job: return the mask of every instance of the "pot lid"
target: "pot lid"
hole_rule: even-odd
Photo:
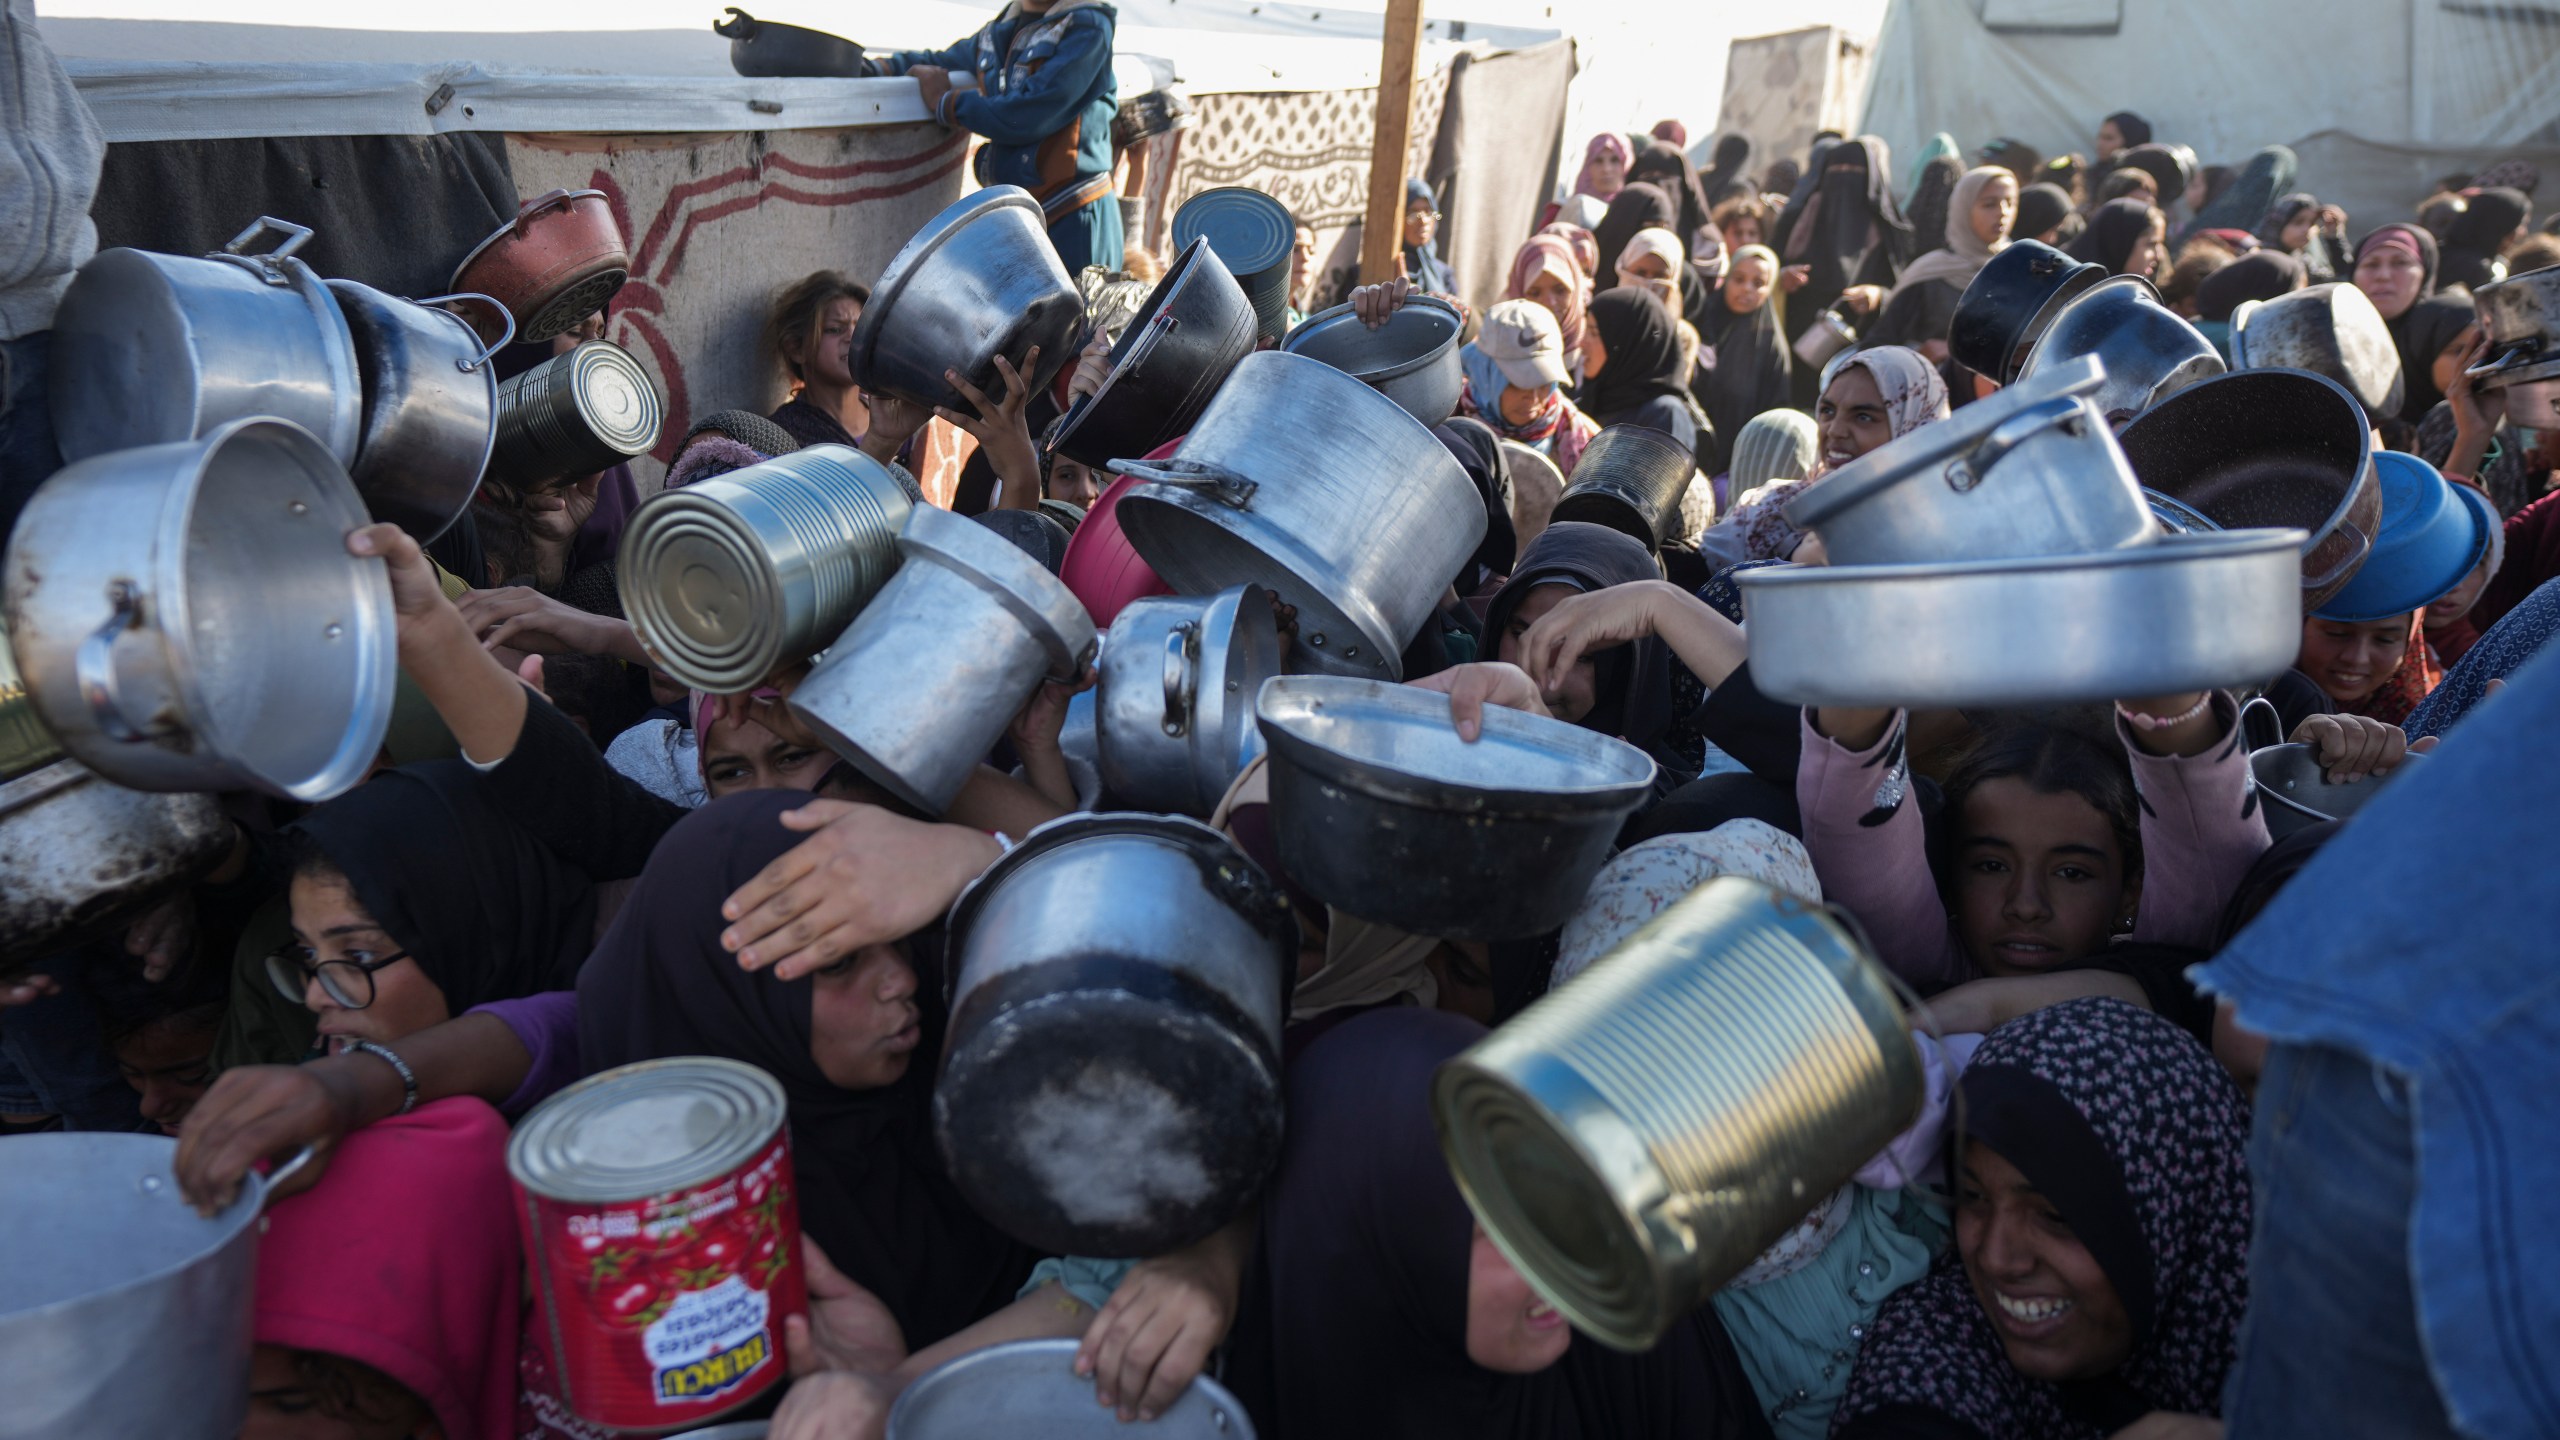
[[[1890,487],[1970,453],[2005,422],[2051,400],[2084,395],[2097,389],[2106,376],[2103,365],[2094,357],[2082,356],[2044,369],[1988,397],[1955,411],[1949,419],[1925,424],[1861,456],[1807,486],[1780,507],[1787,521],[1801,529],[1819,529],[1824,521]]]

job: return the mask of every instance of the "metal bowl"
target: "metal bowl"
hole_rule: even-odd
[[[2179,390],[2227,371],[2222,357],[2203,334],[2161,302],[2150,281],[2136,276],[2118,276],[2096,284],[2065,305],[2041,332],[2019,370],[2019,384],[2081,356],[2095,356],[2104,366],[2104,380],[2086,396],[2110,426],[2118,428]]]
[[[1039,1437],[1043,1440],[1130,1440],[1133,1433],[1147,1440],[1254,1440],[1255,1432],[1245,1408],[1223,1385],[1203,1374],[1155,1420],[1140,1428],[1121,1424],[1114,1410],[1096,1405],[1094,1381],[1074,1375],[1072,1362],[1081,1342],[1074,1339],[1014,1341],[971,1352],[938,1367],[918,1379],[900,1395],[887,1420],[886,1440],[988,1440],[992,1437]]]
[[[1739,573],[1754,681],[1770,697],[1793,704],[1933,708],[2042,705],[2147,696],[2261,682],[2286,670],[2300,649],[2299,531],[2260,529],[2162,538],[2103,554],[1926,565],[1767,568]]]
[[[1435,691],[1369,680],[1301,675],[1269,679],[1257,698],[1256,718],[1268,748],[1272,814],[1280,861],[1293,880],[1334,909],[1418,934],[1482,940],[1525,938],[1556,929],[1573,914],[1612,847],[1620,824],[1648,795],[1656,767],[1649,755],[1622,741],[1551,718],[1487,706],[1479,740],[1464,742],[1454,729],[1448,697]]]
[[[976,191],[946,209],[923,227],[889,263],[857,323],[851,345],[851,369],[863,384],[921,404],[972,413],[974,409],[943,376],[952,370],[986,394],[1004,393],[994,362],[1000,354],[1020,371],[1034,345],[1042,355],[1022,376],[1033,393],[1043,391],[1079,350],[1085,326],[1082,299],[1049,241],[1041,205],[1018,186],[998,185]]]
[[[1455,307],[1432,296],[1411,296],[1377,329],[1366,327],[1349,303],[1314,314],[1288,333],[1279,348],[1343,370],[1386,396],[1427,427],[1440,425],[1454,415],[1464,380],[1458,349],[1465,322]]]

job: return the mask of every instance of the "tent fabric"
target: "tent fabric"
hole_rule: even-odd
[[[2560,154],[2560,33],[2546,10],[2432,4],[2429,0],[2368,0],[2351,23],[2308,26],[2285,0],[2155,0],[2124,6],[2047,3],[1986,7],[1983,0],[1892,0],[1879,43],[1863,126],[1904,154],[1941,128],[1974,143],[2009,134],[2050,153],[2087,152],[2100,119],[2125,108],[2150,118],[2161,141],[2189,144],[2207,162],[2235,163],[2265,144],[2286,144],[2300,155],[2303,187],[2345,207],[2361,227],[2407,211],[2436,177],[2514,155],[2549,163]],[[2283,43],[2251,43],[2249,37],[2276,36]]]
[[[1439,198],[1442,217],[1439,249],[1460,277],[1464,300],[1480,313],[1502,298],[1512,258],[1543,206],[1561,142],[1566,91],[1575,71],[1572,42],[1561,40],[1538,47],[1490,57],[1460,56],[1453,66],[1430,165],[1422,174]]]

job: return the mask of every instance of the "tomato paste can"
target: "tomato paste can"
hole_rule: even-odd
[[[783,1320],[808,1308],[783,1093],[778,1083],[758,1067],[719,1058],[682,1057],[631,1064],[588,1078],[543,1102],[515,1129],[507,1152],[538,1303],[537,1340],[549,1351],[562,1399],[582,1419],[616,1430],[665,1433],[708,1421],[755,1399],[784,1378]]]

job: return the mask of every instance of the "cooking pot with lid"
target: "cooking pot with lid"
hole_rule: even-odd
[[[1237,363],[1254,349],[1257,320],[1251,304],[1206,238],[1188,246],[1140,305],[1139,318],[1122,333],[1111,352],[1111,368],[1099,390],[1078,400],[1064,418],[1054,442],[1056,450],[1092,468],[1106,468],[1114,456],[1144,455],[1186,433]]]
[[[1005,393],[994,360],[1000,355],[1015,367],[1033,393],[1044,390],[1081,347],[1085,324],[1082,299],[1048,239],[1041,205],[1019,187],[998,184],[972,192],[933,218],[892,259],[860,314],[851,343],[851,370],[863,384],[927,406],[972,413],[974,409],[943,376],[951,370],[989,396]],[[1038,365],[1025,369],[1028,351],[1038,346]]]

